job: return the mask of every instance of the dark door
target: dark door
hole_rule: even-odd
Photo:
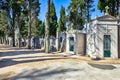
[[[74,51],[74,37],[69,37],[69,42],[70,46],[69,44],[69,49],[70,51]]]
[[[104,35],[104,57],[110,57],[111,55],[111,36],[109,35]]]

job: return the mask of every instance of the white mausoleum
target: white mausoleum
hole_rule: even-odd
[[[85,55],[86,47],[86,33],[82,32],[79,30],[69,30],[71,31],[67,32],[66,45],[66,52],[68,52],[72,54],[81,55]]]
[[[99,57],[100,58],[104,58],[108,57],[113,58],[119,58],[119,50],[117,49],[119,49],[118,45],[119,47],[118,43],[119,39],[118,41],[119,37],[117,36],[119,36],[118,31],[118,25],[117,21],[119,21],[114,17],[112,16],[107,13],[103,16],[99,17],[97,17],[89,22],[87,28],[87,46],[86,50],[87,54],[88,55],[93,58]]]

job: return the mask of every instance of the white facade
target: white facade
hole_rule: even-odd
[[[86,38],[86,33],[81,32],[77,30],[72,30],[72,31],[67,33],[67,37],[66,42],[67,46],[66,44],[67,49],[66,47],[66,52],[68,52],[72,54],[80,55],[84,55],[85,53],[86,48],[85,47],[86,40],[85,36]]]
[[[113,58],[118,58],[118,32],[117,19],[113,17],[108,14],[109,15],[101,16],[103,17],[98,17],[90,22],[88,25],[87,30],[87,54],[91,57],[98,57],[102,58],[107,57],[104,55],[109,54],[104,51],[106,51],[106,47],[104,46],[109,46],[109,49],[110,57]],[[105,38],[108,36],[109,37],[110,41],[109,39],[109,45],[108,45],[107,41],[104,41],[108,39],[108,38]]]
[[[76,44],[77,41],[76,40],[75,33],[73,32],[69,33],[67,33],[66,44],[66,52],[68,52],[72,54],[76,54],[76,49],[77,45],[76,47],[77,42]],[[70,49],[70,40],[68,39],[73,38],[73,40],[75,41],[71,42],[74,48],[72,52]]]

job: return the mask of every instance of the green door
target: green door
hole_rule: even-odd
[[[110,35],[104,35],[104,57],[110,57],[111,55],[111,51],[110,53],[111,49],[110,51],[111,47],[111,39]]]
[[[74,37],[69,37],[69,42],[70,46],[69,44],[69,49],[70,51],[74,51]]]

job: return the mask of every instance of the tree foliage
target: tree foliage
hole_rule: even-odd
[[[6,15],[5,17],[6,13],[5,11],[1,11],[0,14],[0,37],[5,37],[5,35],[9,32],[9,28],[7,24],[7,19]]]
[[[95,10],[93,3],[94,3],[94,0],[85,0],[86,8],[86,14],[87,22],[89,22],[91,18],[91,12],[94,12]]]
[[[2,0],[1,3],[2,3],[1,6],[1,10],[2,10],[6,11],[7,15],[6,14],[8,22],[8,26],[11,27],[12,36],[13,40],[13,46],[15,46],[15,28],[16,24],[15,26],[16,21],[15,23],[16,19],[16,16],[17,18],[20,14],[21,8],[21,4],[19,3],[23,1],[21,0],[22,1],[14,0],[5,0],[7,1]],[[18,23],[18,22],[17,21],[17,23]]]
[[[50,3],[50,20],[49,18],[50,22],[50,37],[51,35],[54,36],[56,35],[57,25],[57,19],[55,7],[53,1]]]
[[[45,35],[45,22],[44,22],[40,20],[36,17],[33,22],[32,25],[32,35],[38,35],[40,37],[44,37]]]
[[[40,6],[39,0],[27,0],[27,5],[26,9],[27,7],[28,20],[28,48],[31,49],[31,34],[32,30],[31,32],[32,26],[31,27],[32,23],[36,17],[37,16],[38,16],[40,9],[39,5]]]
[[[84,0],[71,0],[70,5],[69,5],[67,10],[68,12],[68,21],[71,26],[75,29],[83,29],[83,26],[85,22],[86,11],[85,2]]]
[[[61,5],[60,16],[58,27],[59,31],[66,31],[66,17],[65,8],[62,6]]]
[[[38,36],[44,38],[45,36],[45,22],[39,21],[39,24],[37,28],[37,32]]]
[[[101,12],[105,12],[105,7],[108,6],[109,8],[109,14],[113,16],[117,16],[119,11],[118,8],[120,5],[120,1],[118,0],[99,0],[98,3],[98,8]]]
[[[38,15],[40,10],[40,5],[39,0],[3,0],[1,1],[0,2],[0,11],[4,11],[2,10],[6,11],[7,15],[6,13],[7,19],[7,23],[11,31],[9,32],[13,32],[10,34],[12,34],[13,42],[13,46],[15,46],[15,30],[19,29],[18,30],[19,36],[19,39],[22,33],[22,36],[24,32],[26,34],[24,35],[25,37],[27,32],[28,32],[29,40],[30,43],[31,29],[31,25],[34,20]],[[28,31],[26,31],[26,30],[28,26]],[[21,31],[22,30],[24,31]]]

